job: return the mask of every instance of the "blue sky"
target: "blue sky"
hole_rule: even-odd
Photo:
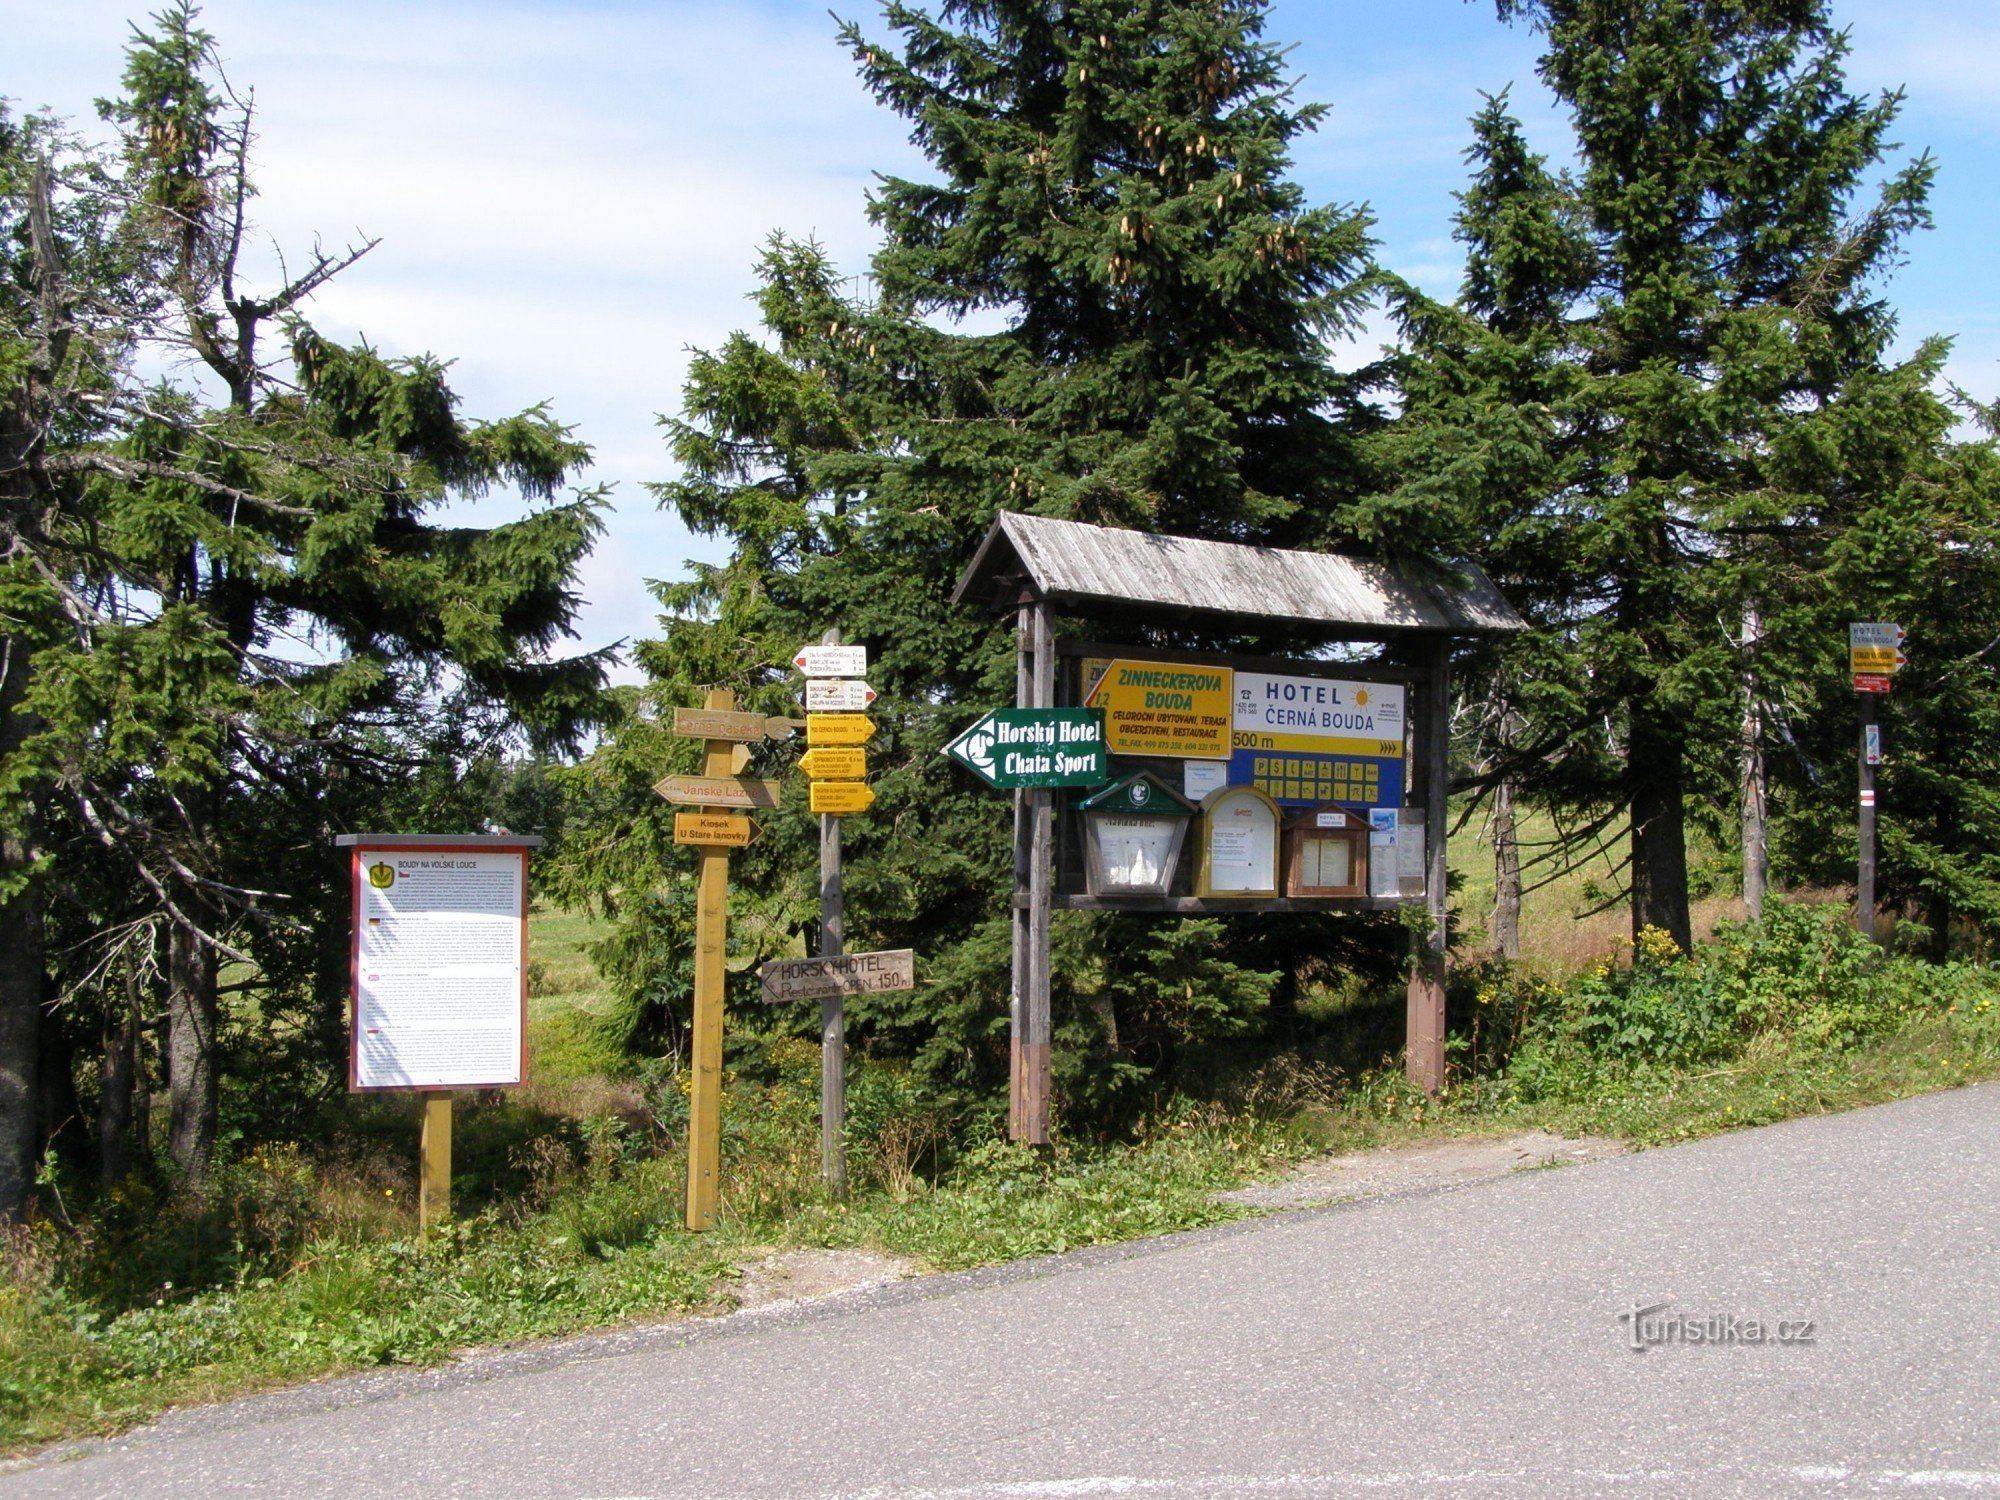
[[[744,3],[509,4],[483,0],[213,0],[203,11],[236,84],[257,88],[260,254],[380,235],[382,246],[317,298],[310,313],[332,335],[364,335],[387,352],[447,356],[469,414],[494,416],[544,399],[597,450],[593,480],[613,486],[611,529],[585,568],[585,644],[651,635],[656,611],[644,581],[679,576],[684,558],[716,554],[655,508],[642,483],[670,475],[655,417],[676,407],[690,347],[710,347],[749,321],[750,266],[770,229],[816,235],[843,265],[861,272],[873,243],[863,196],[874,171],[921,172],[903,126],[862,92],[821,0]],[[1534,74],[1536,36],[1496,22],[1489,0],[1278,0],[1266,34],[1294,46],[1299,99],[1331,105],[1331,118],[1299,148],[1296,175],[1315,202],[1366,202],[1376,216],[1384,263],[1446,294],[1459,276],[1449,223],[1477,95],[1509,86],[1534,139],[1558,154],[1566,137]],[[2000,399],[2000,300],[1994,269],[2000,219],[2000,9],[1991,0],[1834,0],[1837,19],[1852,31],[1851,87],[1908,89],[1900,136],[1907,154],[1929,147],[1940,160],[1935,231],[1918,238],[1890,287],[1908,343],[1933,331],[1957,337],[1950,375],[1984,400]],[[91,99],[114,91],[132,5],[116,0],[0,0],[0,94],[92,124]],[[466,514],[498,520],[513,502],[495,497]],[[1364,333],[1358,359],[1384,336],[1379,324]]]

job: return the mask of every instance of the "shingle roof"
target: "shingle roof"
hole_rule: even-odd
[[[1478,567],[1464,562],[1447,569],[1426,569],[1326,553],[1301,552],[1117,529],[1003,511],[998,517],[954,592],[954,602],[1013,602],[1007,585],[1018,578],[1052,604],[1137,606],[1158,610],[1346,628],[1364,634],[1443,632],[1455,635],[1510,633],[1527,626]]]

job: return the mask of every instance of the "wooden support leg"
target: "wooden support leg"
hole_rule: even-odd
[[[728,849],[702,845],[698,867],[694,1005],[691,1065],[688,1181],[685,1223],[689,1230],[707,1230],[713,1226],[718,1199],[724,1014]],[[704,771],[709,776],[728,776],[736,771],[735,746],[724,740],[708,740]],[[704,707],[721,710],[734,709],[735,695],[719,688],[708,693]]]
[[[427,1238],[432,1225],[447,1222],[451,1215],[452,1095],[448,1092],[428,1092],[423,1095],[424,1106],[420,1132],[419,1192],[418,1202],[420,1239]]]

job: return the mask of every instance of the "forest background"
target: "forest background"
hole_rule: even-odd
[[[1562,150],[1538,150],[1513,93],[1474,101],[1446,296],[1385,268],[1368,210],[1311,199],[1291,168],[1325,111],[1303,100],[1256,4],[894,7],[841,32],[843,54],[918,151],[868,197],[881,245],[861,271],[778,225],[755,261],[757,325],[691,355],[654,494],[713,551],[659,591],[663,633],[630,653],[640,679],[607,689],[613,653],[569,648],[607,502],[566,413],[465,416],[443,362],[325,333],[316,300],[387,253],[363,237],[270,256],[255,248],[255,105],[189,9],[168,10],[129,42],[101,148],[34,112],[5,118],[0,755],[0,1206],[18,1230],[0,1384],[28,1432],[109,1419],[181,1381],[389,1358],[707,1296],[718,1268],[671,1228],[690,982],[692,865],[650,783],[693,762],[663,716],[717,683],[771,713],[793,707],[790,650],[832,623],[872,649],[879,806],[849,824],[849,944],[917,947],[920,988],[855,1007],[857,1205],[818,1192],[796,1109],[813,1016],[745,1005],[759,960],[812,945],[814,828],[797,788],[735,873],[733,1233],[914,1241],[940,1262],[1199,1220],[1234,1167],[1384,1125],[1583,1116],[1649,1139],[1959,1076],[1993,1062],[1991,940],[2000,912],[1993,651],[2000,645],[2000,490],[1988,407],[1954,380],[1948,342],[1900,335],[1890,275],[1931,225],[1937,161],[1897,145],[1900,96],[1850,92],[1844,38],[1815,4],[1577,2],[1499,7],[1538,53],[1536,93],[1567,125]],[[1450,1091],[1411,1098],[1392,1067],[1407,932],[1375,918],[1164,920],[1071,913],[1056,933],[1059,1152],[1041,1159],[998,1142],[1007,1017],[1004,806],[944,763],[942,741],[1012,686],[1007,633],[943,601],[1001,507],[1169,532],[1483,565],[1535,628],[1463,656],[1454,728],[1462,813],[1495,854],[1460,897]],[[481,1111],[458,1238],[417,1250],[404,1241],[392,1107],[343,1095],[346,933],[335,832],[491,826],[549,835],[537,894],[585,920],[592,1004],[543,1009],[535,1050],[546,1091]],[[1853,862],[1854,736],[1844,625],[1898,618],[1914,647],[1889,715],[1881,952],[1852,933],[1838,899]],[[1624,949],[1519,962],[1524,890],[1630,915]],[[532,508],[491,526],[469,507],[500,492]],[[1729,1102],[1685,1085],[1726,1061]],[[1354,356],[1371,318],[1396,341]]]

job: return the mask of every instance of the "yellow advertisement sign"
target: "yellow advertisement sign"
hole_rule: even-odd
[[[1085,662],[1085,682],[1096,676],[1085,706],[1105,710],[1107,744],[1112,753],[1214,760],[1225,759],[1231,754],[1233,672],[1226,667],[1118,658],[1104,664],[1100,674],[1094,662]]]

